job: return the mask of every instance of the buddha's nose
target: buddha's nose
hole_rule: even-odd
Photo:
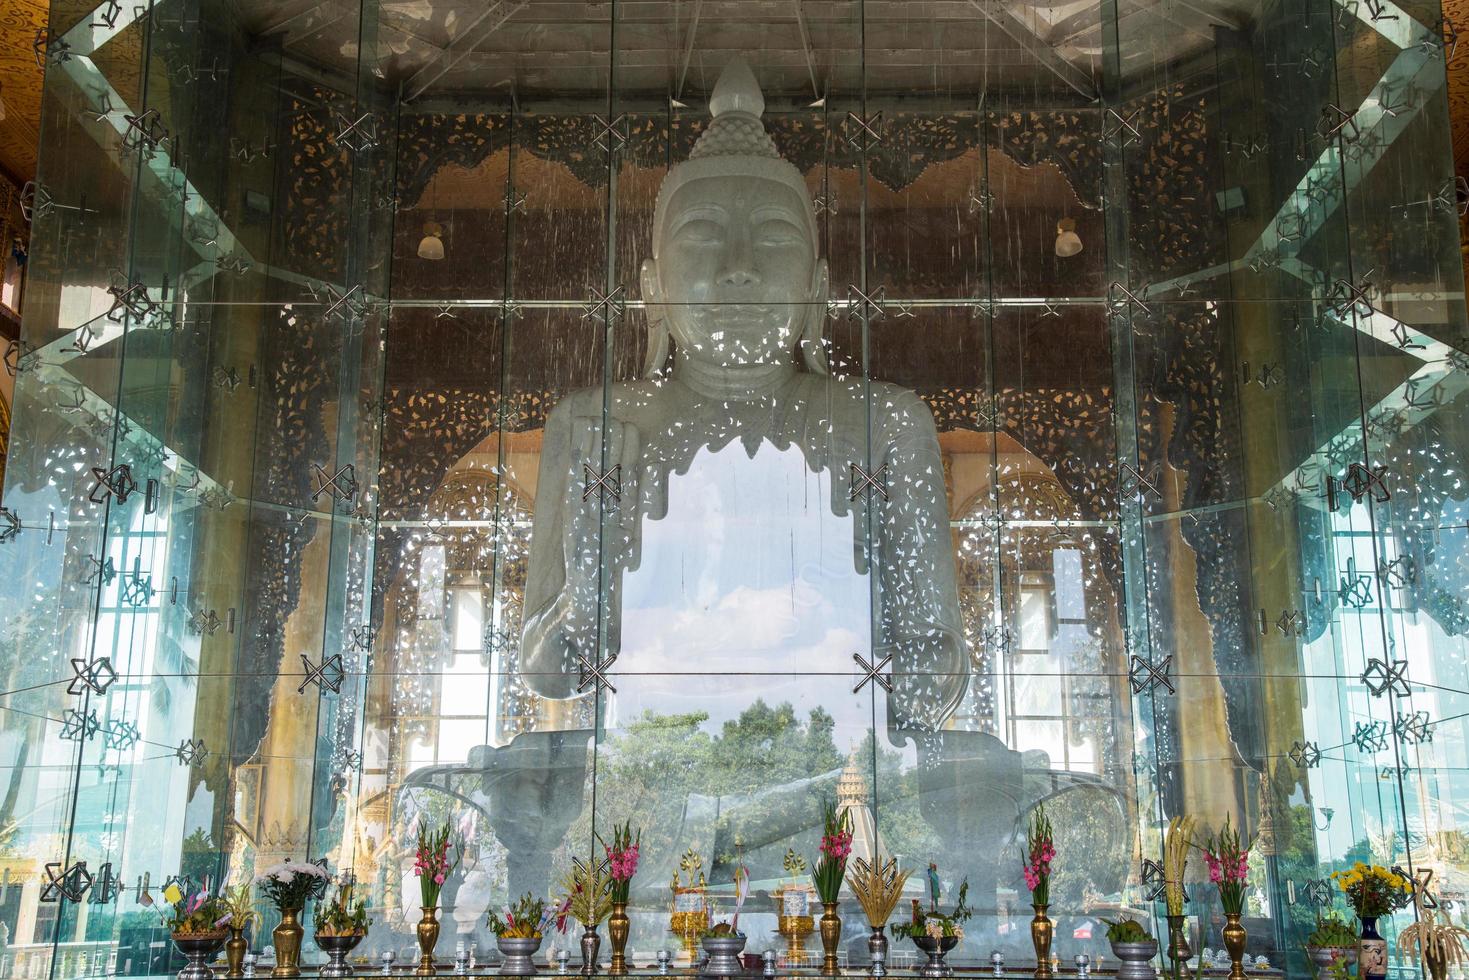
[[[758,283],[759,279],[755,270],[751,248],[746,236],[737,234],[732,239],[726,252],[722,270],[719,278],[720,284],[728,286],[748,286]]]
[[[758,277],[748,264],[732,264],[727,266],[720,279],[721,284],[731,286],[748,286],[758,282]]]

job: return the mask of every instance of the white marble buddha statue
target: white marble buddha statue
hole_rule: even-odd
[[[881,381],[830,377],[823,341],[828,281],[809,192],[800,173],[779,155],[762,125],[763,98],[749,68],[738,60],[725,69],[711,98],[712,121],[686,161],[668,172],[656,203],[652,254],[640,271],[650,333],[645,378],[571,393],[551,411],[544,433],[526,592],[521,668],[528,686],[546,698],[583,695],[586,664],[600,664],[618,692],[620,718],[642,711],[708,710],[716,723],[756,696],[808,706],[878,694],[890,735],[941,729],[960,701],[968,683],[941,457],[931,412],[913,392]],[[852,694],[855,652],[876,663],[891,654],[894,691]],[[615,469],[618,498],[593,487],[596,476]],[[765,674],[764,683],[711,676]],[[887,492],[867,486],[856,465]]]

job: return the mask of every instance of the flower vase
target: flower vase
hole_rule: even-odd
[[[1167,952],[1176,973],[1186,972],[1186,963],[1193,955],[1189,943],[1187,918],[1184,914],[1165,916],[1169,927],[1169,943]]]
[[[1242,960],[1246,949],[1247,931],[1241,924],[1241,913],[1233,913],[1225,912],[1226,923],[1222,931],[1223,940],[1230,959],[1230,969],[1227,980],[1247,980]]]
[[[174,944],[187,959],[187,964],[177,975],[178,980],[211,980],[213,972],[206,962],[215,955],[224,944],[226,935],[222,930],[216,933],[177,935],[172,936]]]
[[[440,926],[436,916],[437,906],[421,906],[422,917],[416,928],[416,934],[421,954],[419,963],[415,971],[416,976],[432,976],[436,974],[434,958],[434,950],[439,936]]]
[[[1430,945],[1424,950],[1423,961],[1431,980],[1446,980],[1447,974],[1447,965],[1444,955],[1438,951],[1438,947]]]
[[[300,977],[300,955],[304,931],[299,919],[302,908],[281,909],[282,920],[271,933],[276,955],[275,964],[271,974],[272,978],[293,978]]]
[[[873,976],[881,975],[878,970],[885,967],[889,948],[889,942],[882,925],[872,926],[872,931],[867,941],[872,969]]]
[[[1358,950],[1358,977],[1362,980],[1381,980],[1387,976],[1387,949],[1386,942],[1377,931],[1377,916],[1368,916],[1360,918],[1361,926]]]
[[[946,954],[958,943],[958,937],[945,937],[937,938],[927,935],[913,937],[914,944],[928,956],[928,962],[919,969],[919,976],[926,978],[945,978],[954,976],[953,968],[945,961]]]
[[[841,932],[841,920],[837,913],[838,902],[822,902],[823,910],[819,925],[823,949],[823,961],[820,975],[827,976],[837,976],[839,972],[837,953],[839,949]]]
[[[346,957],[365,938],[365,931],[340,935],[316,935],[315,940],[318,947],[329,956],[329,962],[321,967],[318,975],[325,980],[344,980],[353,976],[353,968],[346,962]]]
[[[248,950],[248,942],[244,937],[244,928],[230,927],[230,939],[225,944],[225,948],[227,964],[226,980],[243,980],[244,974],[243,970],[244,958]]]
[[[1034,914],[1030,928],[1036,959],[1036,965],[1034,973],[1035,978],[1050,978],[1054,976],[1051,961],[1051,950],[1054,932],[1054,924],[1047,916],[1048,904],[1033,904]]]
[[[630,921],[626,911],[626,902],[614,902],[608,922],[611,956],[609,971],[612,975],[625,975],[627,971],[625,951],[630,932]]]
[[[580,941],[582,959],[581,976],[593,976],[597,973],[598,959],[601,944],[601,940],[595,926],[586,926]]]

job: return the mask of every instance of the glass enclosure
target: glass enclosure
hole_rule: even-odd
[[[445,886],[442,951],[494,948],[485,916],[527,891],[546,896],[625,819],[644,832],[628,950],[635,965],[681,946],[671,885],[702,882],[717,915],[733,912],[733,870],[749,868],[748,951],[785,947],[775,916],[789,851],[813,859],[826,800],[853,814],[858,855],[896,854],[918,899],[932,861],[948,901],[965,880],[974,914],[954,960],[1028,969],[1030,912],[1019,856],[1030,815],[1043,802],[1059,836],[1051,905],[1059,959],[1110,959],[1101,920],[1132,914],[1161,932],[1161,828],[1185,811],[1213,830],[1227,817],[1256,840],[1245,913],[1250,955],[1305,977],[1304,940],[1322,909],[1345,908],[1328,875],[1360,859],[1403,868],[1459,920],[1468,900],[1469,346],[1444,79],[1456,42],[1434,1],[608,0],[52,2],[38,180],[24,195],[33,231],[23,339],[6,353],[16,398],[0,530],[0,976],[162,975],[180,968],[150,904],[169,882],[237,881],[280,859],[321,859],[366,887],[375,921],[359,955],[411,963],[420,902],[412,870],[415,828],[448,818],[466,836],[465,862]],[[1196,949],[1221,946],[1219,903],[1200,866],[1189,897]],[[764,97],[710,118],[715,82],[742,57]],[[784,370],[769,384],[740,351],[772,336]],[[867,927],[845,899],[843,957],[865,964]],[[264,947],[279,917],[264,905],[253,943]]]

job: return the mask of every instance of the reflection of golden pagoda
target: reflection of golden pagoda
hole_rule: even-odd
[[[837,785],[837,815],[848,813],[853,835],[852,851],[849,860],[860,857],[872,863],[879,852],[885,853],[869,804],[868,786],[854,749],[841,773]]]

